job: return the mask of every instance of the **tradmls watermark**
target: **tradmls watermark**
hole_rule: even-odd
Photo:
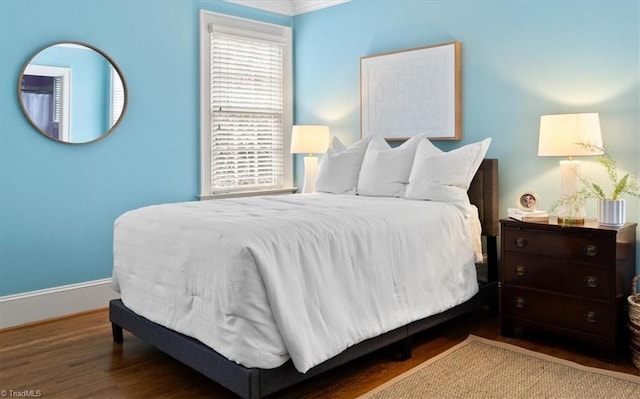
[[[32,397],[34,398],[38,398],[42,397],[42,391],[38,389],[32,390],[14,390],[10,389],[8,390],[2,389],[4,390],[0,390],[0,397],[5,398],[28,398]]]

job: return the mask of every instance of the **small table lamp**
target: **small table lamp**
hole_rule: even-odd
[[[324,153],[328,149],[330,142],[330,132],[328,126],[312,125],[296,125],[292,127],[291,148],[291,153],[295,154],[300,153],[309,154],[304,159],[305,174],[302,193],[310,193],[314,191],[318,162],[318,158],[312,155],[315,153]]]
[[[578,114],[545,115],[540,117],[539,143],[538,156],[568,156],[569,160],[560,160],[561,178],[561,193],[563,197],[569,196],[579,190],[579,177],[581,162],[571,158],[575,156],[599,155],[603,152],[581,146],[577,143],[589,144],[602,149],[602,140],[598,113],[582,113]],[[584,223],[585,214],[584,207],[578,210],[558,209],[559,222],[577,224]]]

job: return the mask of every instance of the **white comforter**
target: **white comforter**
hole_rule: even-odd
[[[167,327],[198,339],[226,357],[247,367],[274,368],[284,363],[290,356],[296,368],[303,372],[359,342],[462,303],[478,291],[470,223],[458,208],[447,203],[328,194],[312,194],[240,198],[150,206],[125,213],[116,220],[114,228],[114,255],[113,288],[120,292],[124,304],[138,314]]]

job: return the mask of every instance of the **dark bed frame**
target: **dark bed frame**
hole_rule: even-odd
[[[486,269],[486,279],[480,278],[480,291],[468,301],[444,312],[414,322],[352,346],[334,357],[314,367],[303,374],[297,371],[290,360],[281,366],[273,369],[248,368],[231,361],[199,341],[145,319],[130,310],[119,299],[110,301],[109,316],[112,324],[113,340],[117,343],[123,343],[123,328],[150,344],[244,398],[259,398],[272,394],[357,358],[392,344],[400,344],[402,359],[411,357],[411,336],[487,304],[492,311],[497,310],[498,290],[497,238],[499,233],[498,212],[498,159],[484,159],[475,176],[468,192],[470,200],[478,208],[486,250],[486,260],[483,265]]]

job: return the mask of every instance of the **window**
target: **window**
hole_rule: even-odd
[[[292,121],[291,80],[291,29],[287,27],[201,11],[200,23],[201,117],[201,198],[223,195],[252,192],[279,191],[290,189],[292,185],[292,158],[289,152],[290,133]]]
[[[120,75],[116,69],[112,65],[110,68],[111,85],[110,112],[110,121],[109,128],[113,127],[119,120],[121,115],[124,108],[125,99],[125,95],[124,86]]]
[[[22,104],[24,104],[25,110],[33,122],[37,126],[47,135],[57,140],[70,141],[70,120],[71,68],[43,65],[29,64],[25,69],[21,87]]]

